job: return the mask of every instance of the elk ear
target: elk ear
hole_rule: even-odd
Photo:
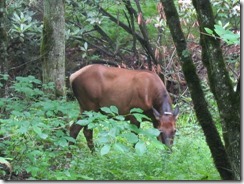
[[[154,108],[152,106],[153,113],[157,121],[158,120],[159,120],[161,116],[159,112]]]
[[[173,114],[175,117],[175,119],[177,119],[179,114],[179,108],[180,107],[176,106],[173,112]]]

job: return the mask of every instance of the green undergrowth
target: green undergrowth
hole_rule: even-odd
[[[72,101],[68,102],[64,99],[53,100],[52,95],[45,94],[45,89],[49,91],[53,88],[52,84],[45,85],[30,75],[29,77],[19,77],[12,83],[8,97],[0,98],[0,178],[6,180],[220,180],[220,177],[215,167],[208,147],[201,129],[197,122],[193,112],[180,114],[177,124],[177,131],[173,147],[171,151],[155,139],[158,134],[157,130],[152,128],[152,125],[149,120],[142,122],[140,129],[136,129],[127,122],[122,116],[118,115],[116,107],[106,107],[101,109],[108,114],[100,113],[88,112],[78,123],[87,125],[94,129],[94,141],[96,146],[96,150],[92,155],[88,148],[82,130],[76,141],[69,136],[68,131],[68,127],[75,122],[79,114],[79,107],[77,101]],[[135,109],[130,112],[139,118],[143,117],[139,109]],[[69,142],[76,142],[75,146],[68,147]],[[72,153],[72,158],[67,158],[67,153]],[[138,132],[138,137],[130,131]]]
[[[205,139],[199,126],[189,124],[181,127],[178,131],[173,148],[172,152],[168,152],[167,150],[159,150],[156,146],[149,147],[147,152],[142,155],[138,155],[134,150],[124,153],[116,151],[111,151],[106,155],[102,156],[97,152],[93,155],[89,153],[85,145],[81,145],[80,155],[78,152],[73,158],[72,165],[68,173],[71,174],[74,168],[79,168],[83,176],[79,176],[79,179],[97,180],[220,180],[220,177],[214,166],[210,152],[205,142]],[[85,142],[83,136],[80,136],[79,141]],[[68,177],[71,179],[74,177],[72,174]]]

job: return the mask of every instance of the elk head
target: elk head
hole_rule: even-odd
[[[159,113],[155,108],[151,108],[153,109],[153,113],[155,117],[155,118],[158,122],[157,124],[157,128],[160,132],[159,137],[158,135],[158,140],[169,147],[171,147],[173,143],[174,138],[176,131],[176,121],[179,113],[179,109],[177,106],[174,111],[164,111],[161,113]]]

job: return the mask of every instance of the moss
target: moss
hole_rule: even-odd
[[[43,21],[43,31],[42,36],[41,49],[40,47],[41,51],[42,52],[40,52],[43,59],[44,60],[47,54],[45,53],[47,53],[51,50],[52,46],[51,41],[50,43],[50,39],[53,33],[53,29],[51,23],[50,25],[50,21],[49,18],[44,16]]]
[[[43,82],[46,83],[50,82],[49,75],[50,74],[49,70],[52,69],[52,63],[48,62],[48,58],[50,57],[50,53],[52,49],[53,45],[53,43],[51,39],[52,38],[53,30],[52,26],[48,17],[44,16],[43,21],[43,27],[42,40],[40,50],[42,61],[42,74]]]
[[[225,140],[225,146],[231,166],[229,169],[233,174],[232,178],[239,179],[240,177],[240,113],[240,103],[238,99],[238,95],[235,94],[233,86],[227,70],[225,64],[220,45],[220,41],[213,38],[204,34],[201,34],[202,56],[202,60],[207,69],[210,86],[218,105],[219,110],[222,123],[224,142]],[[198,19],[200,26],[200,31],[205,32],[203,27],[213,28],[214,23],[215,24],[210,3],[208,0],[194,1],[193,2],[198,14]]]
[[[65,75],[65,41],[64,24],[65,26],[64,20],[63,13],[64,7],[63,8],[63,2],[57,0],[54,1],[44,1],[44,15],[43,22],[44,26],[43,29],[42,40],[40,50],[42,61],[42,74],[43,82],[46,83],[50,82],[54,82],[56,91],[56,97],[62,95],[60,96],[65,96],[65,81],[64,83]]]

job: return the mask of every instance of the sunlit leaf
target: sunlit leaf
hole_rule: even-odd
[[[136,113],[134,112],[139,113],[143,113],[143,110],[139,108],[134,108],[130,110],[130,113]]]
[[[139,142],[138,141],[138,136],[135,134],[131,132],[126,133],[122,134],[122,137],[126,138],[128,142],[133,143]]]
[[[85,126],[89,124],[89,121],[86,119],[81,119],[83,120],[79,120],[75,123],[82,126]]]
[[[111,106],[110,108],[113,113],[118,114],[118,108],[115,106]]]
[[[111,146],[107,144],[105,145],[104,145],[100,151],[101,156],[105,155],[106,154],[110,151]]]
[[[108,107],[102,107],[101,110],[106,113],[109,114],[113,113],[112,112],[110,108]]]
[[[213,31],[211,29],[204,27],[206,28],[204,28],[207,33],[211,35],[213,34]]]
[[[145,143],[141,141],[139,141],[135,146],[136,151],[139,155],[143,155],[146,151],[147,150],[146,147]]]

